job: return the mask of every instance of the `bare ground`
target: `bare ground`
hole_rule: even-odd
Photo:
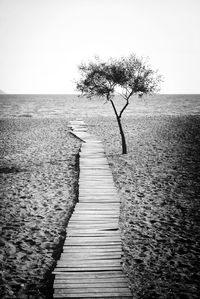
[[[200,290],[200,181],[200,116],[194,116],[148,116],[126,118],[124,125],[128,141],[129,154],[121,155],[118,131],[115,120],[104,118],[86,120],[90,123],[90,131],[98,135],[105,142],[107,155],[122,202],[120,223],[122,231],[124,252],[124,268],[129,277],[134,297],[143,299],[152,298],[168,299],[175,298],[199,298]]]
[[[89,124],[90,131],[104,141],[107,155],[122,202],[120,224],[122,231],[124,253],[124,268],[128,276],[135,299],[160,298],[169,299],[173,298],[194,299],[199,298],[200,290],[200,208],[199,189],[200,185],[200,116],[130,116],[123,121],[128,141],[129,154],[121,156],[120,140],[115,120],[111,117],[88,117],[84,120]],[[1,268],[1,298],[23,298],[27,299],[50,298],[51,272],[59,255],[65,235],[65,228],[76,200],[78,172],[77,155],[80,143],[68,134],[66,119],[35,119],[22,117],[17,119],[5,119],[1,121],[1,163],[0,167],[1,191],[2,198],[0,203],[1,207],[0,223],[1,227],[0,252]]]
[[[62,243],[65,237],[65,228],[77,199],[78,161],[77,155],[80,143],[69,134],[66,120],[40,119],[5,119],[1,121],[1,151],[0,180],[1,186],[0,219],[1,234],[0,243],[0,281],[1,285],[0,298],[49,298],[51,293],[51,272],[60,253]]]

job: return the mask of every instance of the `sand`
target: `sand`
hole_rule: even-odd
[[[65,228],[77,198],[78,163],[77,156],[80,143],[69,134],[66,120],[50,120],[22,119],[8,119],[1,121],[1,151],[0,181],[1,185],[0,218],[1,236],[0,240],[1,298],[46,298],[51,290],[51,272],[61,251],[61,246],[65,237]]]
[[[105,142],[107,155],[120,196],[122,202],[120,223],[122,231],[124,253],[124,268],[128,275],[135,298],[199,298],[200,290],[200,200],[199,192],[200,188],[200,116],[153,116],[149,117],[133,117],[124,119],[124,125],[128,142],[129,154],[121,156],[119,138],[115,121],[107,118],[90,119],[90,131],[97,134]]]
[[[200,202],[199,198],[200,182],[200,116],[139,116],[125,117],[124,126],[128,142],[128,154],[122,156],[117,126],[114,117],[84,117],[89,126],[89,130],[104,142],[107,155],[122,202],[120,220],[124,252],[124,269],[128,276],[135,299],[162,298],[199,298],[200,290],[200,214]],[[38,119],[21,117],[1,120],[1,195],[1,237],[0,241],[1,269],[1,298],[50,298],[51,272],[59,255],[65,234],[65,228],[77,198],[78,165],[77,158],[80,143],[70,135],[67,126],[67,119]]]

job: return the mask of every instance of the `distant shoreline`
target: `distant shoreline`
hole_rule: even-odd
[[[0,91],[0,96],[33,96],[66,96],[80,96],[80,94],[76,93],[6,93],[1,90]],[[200,95],[200,91],[199,93],[162,93],[154,94],[153,97],[158,96],[190,96],[196,96]],[[147,97],[149,96],[145,96],[143,97]]]

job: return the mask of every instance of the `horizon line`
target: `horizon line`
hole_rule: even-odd
[[[70,93],[72,92],[68,93],[10,93],[2,92],[4,93],[0,93],[0,96],[5,95],[80,95],[81,97],[81,94],[77,93]],[[200,95],[200,91],[199,93],[193,92],[195,93],[180,93],[176,92],[174,93],[170,92],[169,94],[169,92],[165,93],[164,92],[162,93],[156,93],[152,95]],[[146,96],[148,96],[147,94]]]

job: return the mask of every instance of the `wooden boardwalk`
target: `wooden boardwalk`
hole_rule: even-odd
[[[74,135],[85,141],[81,147],[80,158],[79,197],[79,201],[76,206],[67,228],[67,235],[61,256],[53,273],[55,274],[54,287],[54,298],[132,298],[127,279],[122,270],[121,259],[122,253],[120,232],[118,226],[120,202],[116,190],[114,186],[112,174],[105,156],[102,143],[87,133],[87,129],[82,121],[72,121],[71,125]]]

